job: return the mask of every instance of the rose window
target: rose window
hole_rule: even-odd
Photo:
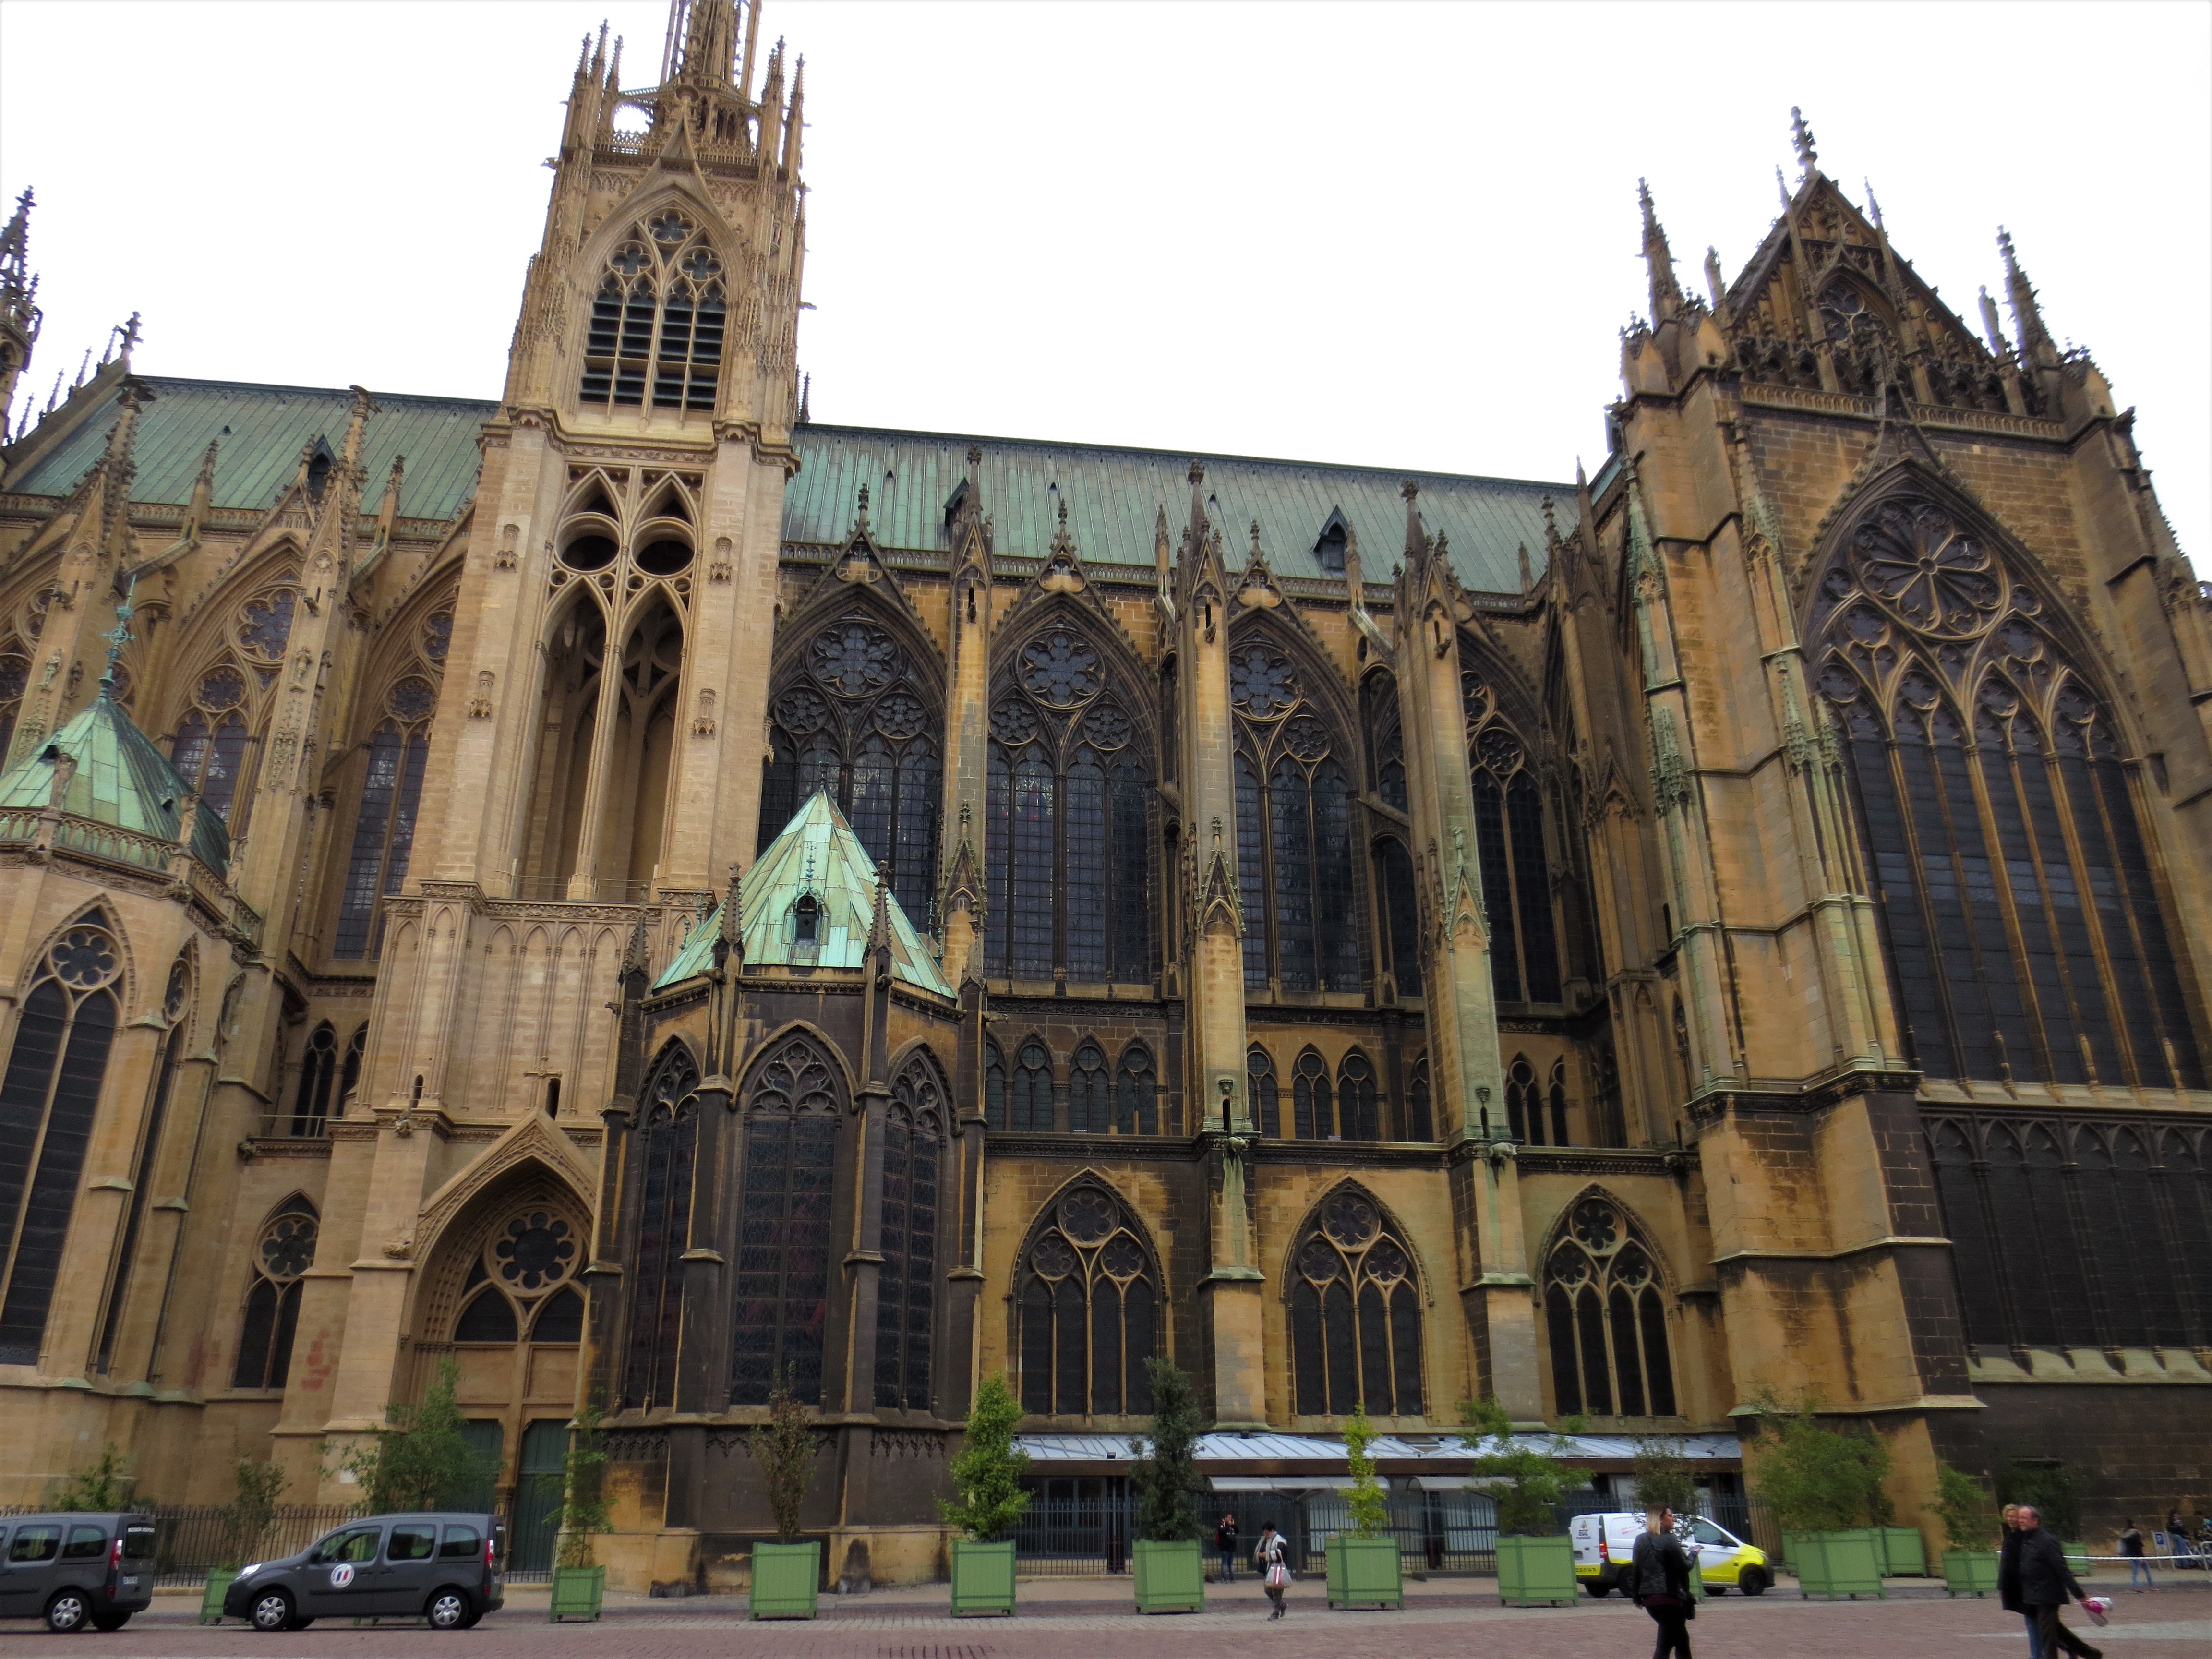
[[[1232,702],[1238,710],[1254,720],[1269,720],[1280,716],[1297,702],[1300,694],[1286,655],[1256,644],[1231,653],[1230,675]]]
[[[410,676],[394,683],[388,696],[387,705],[393,714],[403,720],[414,721],[428,717],[435,708],[436,692],[428,680],[417,676]]]
[[[299,1277],[313,1262],[317,1238],[317,1224],[314,1217],[291,1213],[279,1218],[265,1230],[258,1249],[261,1271],[268,1279],[280,1283]]]
[[[1039,724],[1038,718],[1033,708],[1024,702],[1009,700],[1001,702],[993,711],[990,722],[993,734],[1000,743],[1012,746],[1024,744],[1037,732]]]
[[[282,659],[288,641],[297,597],[295,590],[286,588],[248,602],[242,609],[240,642],[255,655],[269,662]]]
[[[69,932],[50,954],[53,971],[64,982],[82,989],[94,988],[114,977],[119,966],[113,939],[103,931],[78,927]]]
[[[567,1275],[577,1248],[569,1223],[544,1211],[535,1211],[512,1219],[494,1245],[493,1254],[499,1277],[525,1292],[534,1292]]]
[[[1061,1205],[1060,1223],[1063,1231],[1078,1243],[1093,1243],[1103,1238],[1115,1224],[1115,1212],[1103,1194],[1085,1191],[1069,1198]]]
[[[818,730],[828,720],[828,705],[819,695],[803,686],[786,692],[777,702],[775,711],[775,720],[788,731],[802,736]]]
[[[1616,1213],[1608,1205],[1595,1200],[1585,1200],[1576,1206],[1571,1218],[1571,1225],[1574,1237],[1592,1251],[1601,1251],[1610,1248],[1618,1236],[1619,1222]]]
[[[1892,606],[1911,627],[1954,636],[1978,633],[1994,619],[2004,591],[1990,553],[1983,543],[1960,530],[1948,514],[1929,502],[1885,506],[1856,531],[1851,540],[1865,587]]]
[[[1024,689],[1051,707],[1066,708],[1095,695],[1103,684],[1097,651],[1086,642],[1065,630],[1055,630],[1024,647],[1021,656],[1020,681]]]
[[[864,697],[888,684],[896,676],[899,666],[897,649],[888,635],[881,629],[860,623],[849,623],[823,631],[814,645],[814,672],[817,678],[844,697]]]

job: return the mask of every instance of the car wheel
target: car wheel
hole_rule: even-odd
[[[1591,1597],[1601,1599],[1609,1594],[1611,1587],[1603,1582],[1596,1580],[1583,1581],[1583,1587]]]
[[[1765,1573],[1755,1568],[1747,1568],[1741,1574],[1738,1587],[1741,1594],[1747,1596],[1760,1595],[1769,1587],[1770,1580]]]
[[[1724,1595],[1729,1587],[1723,1584],[1708,1583],[1703,1587],[1705,1595],[1717,1597]]]
[[[104,1632],[110,1632],[124,1628],[131,1616],[129,1611],[95,1612],[90,1620],[95,1630]]]
[[[437,1630],[458,1630],[469,1628],[476,1623],[477,1616],[468,1597],[462,1591],[448,1587],[434,1592],[425,1605],[425,1616],[431,1628]]]
[[[82,1629],[90,1616],[89,1603],[82,1591],[65,1589],[56,1593],[50,1600],[45,1610],[45,1620],[50,1631],[58,1633],[68,1633]]]
[[[272,1589],[258,1594],[250,1602],[247,1612],[248,1622],[257,1630],[272,1633],[291,1628],[294,1616],[294,1605],[289,1595],[281,1589]]]

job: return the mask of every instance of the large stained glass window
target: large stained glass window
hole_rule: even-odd
[[[883,1260],[878,1280],[874,1401],[878,1407],[923,1411],[930,1409],[940,1164],[946,1114],[943,1079],[927,1059],[917,1054],[900,1068],[885,1118],[880,1243]]]
[[[1088,1182],[1058,1199],[1030,1241],[1017,1273],[1022,1404],[1025,1412],[1042,1415],[1112,1417],[1149,1414],[1152,1401],[1145,1362],[1155,1352],[1159,1286],[1142,1225],[1115,1194]]]
[[[1528,746],[1500,711],[1495,689],[1479,669],[1462,668],[1462,684],[1485,908],[1490,925],[1494,993],[1502,1002],[1558,1002],[1561,994],[1559,955],[1543,820],[1542,799]],[[1463,663],[1473,655],[1462,640]]]
[[[1594,1194],[1575,1203],[1546,1262],[1544,1297],[1556,1409],[1560,1415],[1669,1417],[1676,1414],[1666,1306],[1651,1250],[1632,1230],[1617,1205]]]
[[[1419,1416],[1424,1413],[1420,1295],[1410,1252],[1389,1225],[1378,1205],[1359,1188],[1346,1185],[1320,1205],[1291,1252],[1288,1302],[1296,1410],[1303,1416],[1347,1416],[1363,1402],[1369,1414]]]
[[[629,1298],[629,1328],[623,1394],[625,1406],[638,1409],[673,1404],[682,1322],[683,1256],[689,1245],[697,1139],[697,1069],[688,1052],[677,1045],[664,1054],[646,1089],[631,1157],[639,1171],[635,1189],[637,1218]]]
[[[780,1379],[803,1404],[821,1403],[832,1248],[831,1226],[841,1103],[835,1064],[811,1036],[787,1036],[756,1067],[744,1103],[744,1174],[739,1208],[730,1402],[739,1405],[764,1405]]]

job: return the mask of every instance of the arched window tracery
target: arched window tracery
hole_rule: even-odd
[[[623,1395],[625,1406],[638,1409],[673,1404],[682,1315],[682,1257],[689,1244],[697,1139],[697,1068],[689,1052],[678,1044],[665,1053],[645,1091],[633,1159],[640,1170],[636,1186],[637,1223],[630,1288],[629,1330]]]
[[[1403,842],[1394,836],[1378,838],[1374,846],[1375,874],[1383,926],[1381,959],[1389,964],[1398,993],[1402,996],[1419,995],[1422,988],[1419,908],[1413,864]]]
[[[1039,1415],[1113,1417],[1148,1414],[1153,1407],[1145,1361],[1155,1353],[1159,1290],[1153,1255],[1141,1224],[1118,1198],[1103,1187],[1086,1182],[1057,1199],[1032,1235],[1017,1275],[1022,1403],[1025,1412]]]
[[[164,991],[160,1021],[167,1026],[156,1063],[155,1075],[134,1161],[132,1186],[123,1232],[115,1253],[94,1368],[104,1376],[112,1369],[137,1258],[138,1245],[149,1206],[154,1196],[154,1179],[185,1054],[193,984],[191,958],[182,957],[172,965]]]
[[[1053,1087],[1053,1063],[1050,1053],[1040,1038],[1027,1038],[1017,1052],[1014,1067],[1007,1081],[1007,1127],[1016,1131],[1052,1131],[1056,1127]]]
[[[1525,1054],[1516,1054],[1507,1067],[1504,1091],[1510,1133],[1514,1140],[1540,1146],[1546,1144],[1543,1107],[1534,1069]]]
[[[333,954],[340,959],[358,960],[378,954],[381,941],[381,899],[400,892],[408,870],[445,656],[449,649],[453,615],[450,606],[441,606],[421,625],[415,651],[391,678],[378,705],[382,715],[366,742],[366,765],[337,915]]]
[[[243,835],[250,811],[250,767],[283,671],[299,595],[295,578],[286,577],[252,595],[228,619],[221,654],[195,680],[191,696],[179,716],[171,744],[171,763],[185,782],[200,795],[203,808],[221,814],[234,840]]]
[[[461,1291],[462,1306],[454,1322],[452,1340],[458,1344],[512,1344],[527,1335],[535,1342],[580,1341],[583,1306],[574,1284],[586,1231],[580,1222],[544,1203],[530,1203],[512,1212],[492,1229],[470,1267]]]
[[[984,1055],[984,1112],[986,1130],[1003,1130],[1008,1127],[1008,1078],[1004,1055],[995,1041],[986,1039]]]
[[[984,922],[987,971],[1010,979],[1146,984],[1152,974],[1149,775],[1146,733],[1133,713],[1133,689],[1114,685],[1106,653],[1073,626],[1052,623],[1021,644],[994,684],[985,833],[990,891]]]
[[[1424,1413],[1421,1297],[1411,1252],[1389,1224],[1378,1205],[1358,1188],[1343,1187],[1319,1205],[1291,1251],[1287,1296],[1297,1411],[1305,1416],[1346,1416],[1363,1403],[1370,1415],[1421,1416]]]
[[[863,611],[856,611],[816,630],[811,643],[771,702],[770,758],[764,781],[757,845],[764,849],[813,792],[826,788],[879,869],[886,872],[901,905],[915,926],[927,927],[933,915],[941,770],[940,714],[912,653]]]
[[[1401,705],[1394,678],[1385,672],[1370,674],[1362,687],[1370,748],[1370,774],[1376,797],[1401,812],[1409,810],[1409,795]]]
[[[4,1079],[0,1080],[0,1364],[35,1364],[39,1357],[111,1048],[118,1024],[123,954],[102,910],[92,910],[63,932],[38,965],[31,989],[23,1000]]]
[[[1309,1046],[1298,1056],[1292,1069],[1293,1123],[1297,1139],[1329,1139],[1335,1135],[1335,1115],[1333,1091],[1327,1064],[1317,1051]]]
[[[875,1401],[878,1407],[926,1411],[930,1408],[939,1176],[947,1103],[942,1080],[928,1060],[917,1054],[899,1069],[886,1111],[877,1310]]]
[[[1362,988],[1358,933],[1352,868],[1353,790],[1339,741],[1310,700],[1288,653],[1263,635],[1247,637],[1230,648],[1230,687],[1237,727],[1237,853],[1241,898],[1245,915],[1244,960],[1247,988],[1265,990],[1272,982],[1286,991],[1356,991]]]
[[[290,1134],[302,1138],[321,1136],[335,1102],[341,1062],[335,1028],[325,1019],[313,1029],[304,1049],[290,1124]]]
[[[1372,1142],[1382,1139],[1376,1078],[1373,1063],[1358,1049],[1349,1052],[1339,1066],[1337,1094],[1340,1138],[1344,1140]]]
[[[733,1327],[731,1403],[764,1405],[780,1379],[803,1404],[821,1403],[830,1290],[830,1229],[843,1095],[836,1063],[811,1036],[798,1033],[783,1039],[756,1069],[747,1096]]]
[[[1068,1086],[1068,1127],[1072,1132],[1103,1134],[1109,1130],[1112,1115],[1111,1091],[1105,1054],[1097,1043],[1087,1039],[1076,1048],[1070,1063]]]
[[[1501,1001],[1557,1002],[1561,994],[1556,928],[1543,823],[1542,798],[1528,744],[1501,711],[1496,690],[1479,669],[1463,666],[1462,682],[1485,909],[1489,921],[1495,994]],[[1462,642],[1463,663],[1474,654]]]
[[[1655,1255],[1611,1200],[1594,1194],[1574,1204],[1546,1260],[1544,1295],[1556,1410],[1562,1415],[1670,1417],[1676,1414],[1666,1304],[1660,1289]]]
[[[1280,1139],[1279,1087],[1272,1058],[1264,1048],[1255,1044],[1248,1050],[1248,1074],[1249,1081],[1251,1112],[1259,1134],[1267,1139]]]
[[[651,406],[656,409],[708,412],[714,410],[726,322],[726,302],[722,262],[708,235],[683,212],[671,207],[637,226],[608,258],[588,321],[579,395],[582,404],[609,408]]]
[[[275,1390],[285,1387],[296,1327],[303,1274],[314,1261],[319,1220],[314,1206],[303,1197],[295,1197],[281,1206],[264,1225],[254,1246],[252,1277],[243,1305],[239,1349],[234,1364],[232,1388]]]
[[[2044,601],[1989,541],[1932,499],[1901,495],[1876,507],[1846,538],[1817,588],[1811,627],[1820,684],[1841,731],[1873,891],[1880,902],[1899,1012],[1923,1068],[1936,1076],[2121,1084],[2158,1088],[2203,1086],[2203,1066],[2128,770],[2112,714],[2064,647]]]
[[[1133,1042],[1125,1048],[1117,1064],[1115,1088],[1115,1126],[1117,1133],[1126,1134],[1154,1134],[1159,1132],[1154,1067],[1150,1050],[1142,1042]]]
[[[1552,1114],[1553,1141],[1553,1146],[1564,1146],[1570,1144],[1565,1059],[1562,1057],[1555,1059],[1550,1073],[1548,1088],[1548,1102]]]
[[[20,712],[22,696],[27,689],[32,670],[31,658],[20,641],[11,637],[0,641],[0,768],[5,767]]]
[[[1411,1139],[1427,1143],[1435,1139],[1431,1100],[1429,1057],[1423,1054],[1413,1065],[1408,1085],[1409,1127]]]

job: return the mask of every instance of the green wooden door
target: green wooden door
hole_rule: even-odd
[[[566,1419],[543,1419],[529,1423],[523,1437],[510,1545],[514,1571],[540,1571],[551,1568],[562,1498],[563,1464],[569,1439]]]
[[[453,1510],[491,1512],[497,1508],[496,1486],[501,1472],[504,1448],[503,1425],[497,1420],[470,1419],[462,1424],[462,1433],[477,1459],[475,1484],[462,1496],[446,1506]]]

